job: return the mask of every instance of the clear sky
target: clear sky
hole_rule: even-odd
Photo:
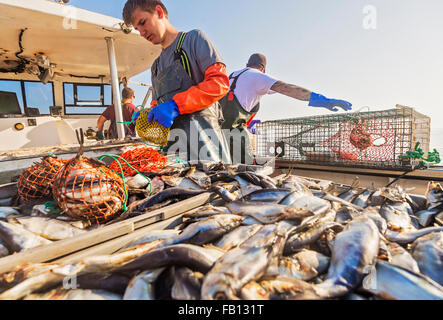
[[[368,105],[371,110],[389,109],[400,103],[432,117],[432,128],[443,128],[443,109],[441,97],[443,82],[443,43],[441,39],[443,28],[443,0],[435,0],[237,0],[163,0],[169,11],[170,22],[181,32],[199,28],[210,37],[223,57],[229,73],[244,67],[250,54],[260,52],[268,57],[267,72],[279,80],[299,85],[331,98],[345,99],[353,103],[355,110]],[[288,118],[328,113],[325,109],[320,110],[307,107],[307,103],[277,94],[263,97],[262,106],[257,118],[264,120]],[[69,4],[85,9],[120,18],[126,0],[71,0]],[[132,79],[150,83],[149,71]],[[432,142],[443,146],[443,137],[437,136]],[[143,96],[142,90],[136,97],[141,100]]]

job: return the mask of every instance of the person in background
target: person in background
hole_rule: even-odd
[[[105,136],[103,131],[104,125],[107,120],[111,122],[108,132],[108,139],[117,139],[118,137],[116,125],[114,104],[107,107],[107,108],[98,119],[97,124],[97,136],[98,140],[104,140]],[[130,122],[132,121],[132,117],[136,110],[136,107],[132,104],[135,97],[134,92],[131,88],[125,87],[122,91],[122,100],[121,105],[124,122]],[[135,125],[132,123],[129,125],[125,125],[125,136],[135,136]]]
[[[324,96],[293,84],[286,83],[266,74],[266,57],[262,54],[256,53],[251,55],[245,68],[234,72],[230,76],[230,89],[227,95],[221,100],[221,104],[224,118],[224,122],[222,128],[231,132],[227,140],[230,145],[231,157],[236,158],[238,162],[251,164],[253,162],[252,155],[252,150],[248,135],[245,132],[245,126],[252,134],[256,134],[255,125],[261,121],[253,119],[260,108],[260,100],[264,95],[269,94],[280,93],[298,100],[309,101],[309,106],[314,107],[322,107],[334,112],[338,111],[338,108],[348,111],[352,109],[352,104],[343,100],[329,99]],[[241,155],[234,155],[233,144],[242,141],[241,148]],[[235,132],[234,129],[238,130],[236,133],[239,137],[232,136]]]
[[[218,102],[229,90],[229,81],[225,65],[219,53],[214,45],[202,30],[194,30],[187,32],[180,32],[171,25],[165,5],[160,0],[128,0],[123,10],[123,19],[126,25],[131,25],[149,42],[162,47],[162,51],[151,67],[151,78],[153,89],[153,97],[152,108],[148,116],[148,122],[155,121],[167,128],[171,129],[168,143],[163,150],[167,154],[178,154],[186,160],[205,160],[230,162],[228,147],[220,126],[222,116]]]

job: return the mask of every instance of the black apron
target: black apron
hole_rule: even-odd
[[[234,93],[237,81],[241,74],[242,74],[248,70],[248,68],[235,77],[234,78],[232,73],[229,78],[234,80],[227,95],[220,100],[224,121],[222,125],[222,128],[229,146],[230,153],[233,163],[253,164],[253,159],[252,148],[247,130],[244,125],[251,117],[253,115],[259,111],[260,107],[260,102],[249,112],[243,108]]]
[[[227,144],[221,129],[220,124],[222,117],[219,107],[219,103],[217,102],[208,108],[191,114],[186,114],[180,115],[175,119],[170,131],[169,140],[164,149],[165,153],[178,155],[181,158],[188,161],[193,160],[205,160],[228,163],[231,163]],[[158,73],[158,58],[154,63],[152,70],[153,99],[157,101],[159,105],[170,100],[178,93],[183,92],[196,85],[192,79],[189,67],[186,71],[182,61],[181,52],[183,52],[181,45],[184,39],[185,34],[180,34],[183,40],[179,41],[175,57],[173,64]]]

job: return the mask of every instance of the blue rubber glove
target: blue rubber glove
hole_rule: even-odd
[[[170,100],[155,107],[149,112],[148,119],[149,122],[155,121],[166,128],[170,128],[173,123],[175,118],[180,115],[178,107],[174,100]]]
[[[105,139],[104,132],[102,131],[97,131],[97,134],[96,135],[98,140],[103,140]]]
[[[348,111],[352,110],[352,104],[348,102],[343,100],[329,99],[322,95],[312,92],[311,97],[309,102],[309,106],[316,107],[322,107],[326,108],[331,111],[336,112],[338,111],[338,107],[342,108],[343,110]]]
[[[140,110],[139,110],[133,114],[132,118],[132,122],[135,126],[136,124],[136,122],[140,115]]]
[[[252,120],[248,127],[248,131],[249,130],[251,134],[256,135],[257,133],[256,129],[254,128],[255,124],[259,123],[262,121],[260,120]]]

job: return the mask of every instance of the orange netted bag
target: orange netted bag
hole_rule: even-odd
[[[166,164],[167,160],[166,156],[162,155],[152,148],[143,146],[132,149],[121,154],[120,157],[127,161],[132,167],[139,171],[154,171],[162,169]],[[137,172],[130,167],[129,167],[127,163],[119,158],[110,164],[110,168],[116,172],[121,172],[119,162],[123,170],[123,175],[126,177],[134,175]]]
[[[126,198],[125,190],[123,184],[123,180],[120,176],[100,162],[78,154],[76,157],[67,162],[65,166],[60,170],[52,189],[54,195],[61,209],[73,218],[85,220],[96,224],[103,223],[115,218],[121,214],[121,210],[125,204]]]
[[[29,202],[33,200],[45,198],[51,196],[52,190],[52,186],[57,175],[66,161],[60,160],[53,156],[47,156],[42,158],[41,162],[36,163],[24,171],[20,176],[17,183],[18,194],[24,202]]]

